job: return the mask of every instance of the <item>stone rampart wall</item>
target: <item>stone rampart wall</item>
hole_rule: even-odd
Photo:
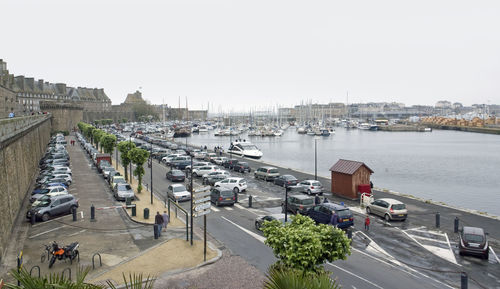
[[[10,239],[14,222],[20,211],[23,201],[29,192],[31,185],[38,170],[38,163],[43,154],[50,139],[51,127],[51,115],[21,117],[0,121],[0,130],[4,132],[0,139],[0,251],[0,260]]]
[[[77,123],[83,120],[84,111],[82,105],[77,105],[70,103],[59,103],[45,102],[41,102],[40,106],[42,110],[46,111],[52,114],[52,131],[66,131],[70,132],[72,129],[77,127]]]

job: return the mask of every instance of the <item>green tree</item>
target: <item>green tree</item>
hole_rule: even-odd
[[[99,150],[99,144],[101,140],[101,139],[106,133],[106,132],[100,129],[94,129],[92,132],[92,136],[93,140],[96,145],[97,149]]]
[[[17,269],[11,270],[11,274],[16,280],[20,282],[21,286],[18,286],[14,284],[6,284],[6,288],[13,289],[51,289],[60,288],[83,289],[98,289],[105,288],[105,286],[102,286],[86,283],[84,281],[87,275],[90,270],[90,266],[84,269],[79,267],[76,278],[74,282],[67,277],[63,274],[59,273],[52,273],[47,276],[40,277],[31,276],[29,272],[23,269],[18,273]]]
[[[138,185],[137,189],[139,195],[140,194],[142,190],[142,176],[144,175],[145,171],[143,166],[144,164],[147,160],[149,156],[149,152],[143,149],[138,148],[134,148],[129,151],[129,157],[132,162],[132,163],[136,165],[136,169],[133,171],[134,175],[138,177]]]
[[[350,253],[350,241],[343,231],[330,225],[321,224],[317,225],[311,218],[298,214],[293,219],[291,223],[283,224],[276,220],[264,223],[263,230],[266,239],[265,243],[272,248],[275,255],[279,260],[277,264],[282,265],[288,268],[296,269],[308,273],[321,273],[324,269],[320,266],[326,261],[332,262],[339,259],[345,260]]]
[[[118,145],[118,149],[120,153],[121,162],[125,172],[125,180],[128,181],[128,165],[129,165],[131,161],[128,154],[130,150],[136,147],[134,143],[129,141],[121,141]]]
[[[116,144],[117,139],[115,135],[111,134],[105,134],[100,138],[101,146],[105,153],[111,154]]]

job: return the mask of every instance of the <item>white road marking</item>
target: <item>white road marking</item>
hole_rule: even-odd
[[[496,254],[491,246],[488,248],[492,251],[491,252],[495,257],[498,263],[500,264],[500,260]]]
[[[58,230],[64,227],[67,227],[64,225],[61,226],[50,230],[45,231],[35,235],[29,237],[29,239],[30,239],[46,234],[51,232],[54,231]]]
[[[80,211],[81,215],[81,218],[84,219],[84,212],[82,211]]]
[[[221,218],[227,221],[240,229],[256,239],[261,242],[264,243],[264,242],[266,239],[266,238],[255,233],[245,228],[244,228],[237,224],[231,221],[223,216],[221,216]]]
[[[359,231],[357,232],[361,234],[362,234],[369,240],[370,240],[369,246],[373,247],[375,250],[391,258],[393,260],[389,260],[399,266],[403,265],[395,259],[397,258],[395,258],[378,245],[376,242],[363,232]]]
[[[80,231],[79,231],[75,233],[68,235],[68,237],[71,236],[73,236],[84,232],[88,230],[85,229]]]
[[[427,228],[424,226],[420,226],[422,227],[411,228],[413,229],[408,229],[405,231],[410,231],[414,230],[416,231]]]
[[[445,241],[434,239],[429,238],[416,235],[411,235],[415,238],[429,241],[436,242],[449,245],[449,240],[447,241]]]
[[[225,206],[226,210],[231,210],[229,211],[234,210],[234,209],[230,207],[226,207]]]
[[[384,288],[380,286],[360,276],[346,270],[340,267],[329,262],[326,263],[342,271],[360,279],[361,280],[373,286],[378,288],[382,289]]]
[[[215,207],[213,205],[210,209],[214,211],[214,212],[218,212],[221,210]]]
[[[234,206],[240,209],[247,209],[238,204],[235,204]]]
[[[410,230],[424,233],[435,234],[433,235],[441,236],[444,234],[442,233],[428,230],[414,229],[410,229]],[[409,231],[409,230],[405,230],[408,231]]]
[[[451,245],[449,249],[444,249],[439,247],[427,245],[425,245],[421,243],[415,238],[411,235],[404,231],[396,227],[396,229],[400,230],[402,232],[410,238],[416,243],[425,249],[439,257],[448,261],[456,265],[461,266],[463,266],[457,263],[455,256],[452,250],[451,249]]]

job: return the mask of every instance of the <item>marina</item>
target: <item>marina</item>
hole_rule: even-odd
[[[375,172],[372,179],[376,187],[409,195],[425,200],[444,203],[452,206],[475,210],[493,215],[500,216],[500,209],[496,204],[500,203],[498,168],[500,161],[500,139],[497,135],[467,133],[458,131],[434,130],[430,133],[412,132],[394,132],[348,129],[337,127],[334,134],[328,137],[324,137],[297,133],[296,127],[290,127],[279,137],[249,136],[245,133],[235,136],[224,136],[214,137],[213,130],[203,134],[191,134],[186,141],[194,145],[206,146],[211,149],[216,146],[222,147],[226,152],[230,143],[238,138],[249,140],[258,147],[263,154],[261,161],[309,173],[315,173],[315,144],[317,149],[317,171],[319,176],[329,178],[329,168],[340,158],[361,161],[370,166]]]

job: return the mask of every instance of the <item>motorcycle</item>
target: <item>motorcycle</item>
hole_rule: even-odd
[[[73,259],[74,260],[77,256],[79,261],[79,251],[77,250],[79,246],[78,242],[71,243],[70,245],[61,248],[58,245],[55,241],[53,243],[49,245],[45,245],[45,249],[51,257],[49,263],[49,268],[51,268],[52,267],[56,260],[60,260],[69,259],[71,264],[72,264]]]

